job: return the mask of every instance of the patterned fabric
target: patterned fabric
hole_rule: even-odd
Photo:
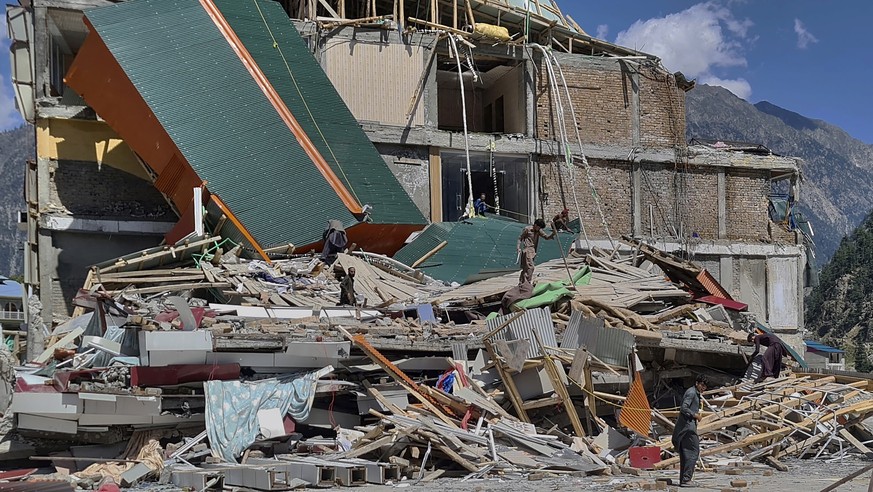
[[[258,411],[277,408],[285,412],[298,422],[306,420],[311,409],[318,377],[316,372],[298,374],[281,378],[250,382],[232,381],[208,381],[204,383],[206,402],[206,429],[212,450],[228,462],[234,462],[256,439],[259,433]]]

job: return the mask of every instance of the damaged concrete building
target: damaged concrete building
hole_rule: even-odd
[[[231,230],[255,258],[291,244],[306,250],[317,247],[327,218],[341,219],[359,247],[392,255],[412,233],[431,223],[456,221],[464,215],[472,198],[484,193],[496,214],[528,223],[566,209],[582,223],[576,249],[613,249],[622,235],[636,238],[701,264],[733,297],[740,298],[778,333],[791,334],[801,329],[807,250],[802,234],[771,218],[771,198],[778,193],[799,200],[800,171],[797,160],[723,143],[690,145],[685,139],[685,92],[695,84],[665,69],[657,57],[592,38],[552,1],[401,1],[299,0],[238,2],[140,0],[142,19],[111,19],[111,13],[85,17],[88,8],[115,4],[105,0],[20,0],[21,6],[7,9],[19,109],[36,131],[37,159],[27,166],[28,234],[26,248],[26,283],[37,291],[46,321],[71,315],[71,299],[86,281],[90,265],[165,242],[171,244],[195,230],[201,202],[207,229]],[[255,127],[268,132],[297,118],[310,137],[322,133],[318,123],[351,134],[345,121],[327,122],[347,109],[373,145],[338,149],[336,157],[329,138],[286,151],[292,167],[257,167],[266,140],[239,140]],[[235,73],[272,84],[286,105],[234,107],[240,89],[258,95],[253,85],[224,83]],[[208,138],[204,147],[225,143],[222,151],[241,150],[217,164],[207,151],[184,139]],[[123,22],[150,26],[136,33],[147,38],[124,38]],[[285,182],[326,200],[281,192]],[[187,72],[179,66],[207,58],[213,63]],[[305,166],[315,185],[306,184],[296,173]],[[270,137],[301,140],[294,130]],[[273,221],[276,214],[308,220]],[[390,175],[371,161],[379,155]],[[235,8],[236,23],[222,11]],[[363,165],[349,170],[360,154]],[[400,185],[407,195],[390,193]]]

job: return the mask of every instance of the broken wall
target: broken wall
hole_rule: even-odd
[[[49,164],[53,179],[49,180],[50,190],[49,200],[51,206],[77,217],[112,220],[160,221],[175,222],[177,217],[165,199],[150,182],[121,170],[91,162],[61,160]]]
[[[329,39],[322,51],[322,67],[347,106],[358,121],[367,121],[396,126],[419,126],[425,124],[424,104],[416,104],[413,112],[408,118],[406,112],[419,84],[424,68],[426,50],[423,46],[386,41],[365,41],[337,36]]]
[[[578,55],[556,54],[564,75],[577,117],[582,143],[592,145],[634,147],[685,147],[685,93],[677,87],[673,76],[658,68],[633,62]],[[558,114],[552,96],[546,67],[539,57],[535,63],[537,70],[535,96],[537,137],[544,139],[553,139],[559,137]],[[569,138],[575,143],[573,124],[560,75],[556,73],[565,113],[565,122]]]
[[[384,144],[375,144],[376,148],[403,188],[424,216],[430,217],[430,161],[429,152],[427,147]]]

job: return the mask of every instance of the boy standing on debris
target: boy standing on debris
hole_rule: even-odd
[[[342,279],[340,285],[340,305],[350,305],[354,306],[356,303],[356,297],[354,287],[355,267],[350,267],[346,275]]]
[[[550,235],[546,235],[543,231],[545,227],[545,221],[541,218],[537,218],[533,225],[524,228],[518,240],[517,251],[521,256],[520,260],[522,269],[519,280],[519,285],[532,282],[535,266],[534,261],[537,253],[538,243],[540,237],[550,240],[556,236],[554,229]]]
[[[708,383],[703,375],[699,375],[696,380],[695,385],[687,389],[683,397],[678,418],[673,432],[672,441],[674,448],[680,455],[680,487],[686,487],[693,486],[692,481],[695,466],[699,456],[699,438],[697,432],[697,424],[702,418],[700,411],[701,393],[707,389]]]

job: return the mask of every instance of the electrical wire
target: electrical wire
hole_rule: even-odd
[[[257,0],[252,0],[272,41],[272,47],[277,50],[281,58],[304,107],[331,156],[333,160],[343,177],[347,187],[355,197],[359,204],[363,205],[360,199],[357,195],[351,182],[322,131],[307,101],[302,92],[287,60]]]

